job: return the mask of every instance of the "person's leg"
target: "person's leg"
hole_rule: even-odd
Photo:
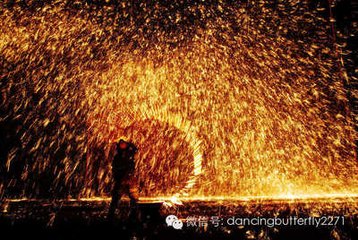
[[[137,206],[136,205],[139,199],[138,189],[136,187],[130,186],[129,185],[128,193],[130,200],[131,207],[133,204],[133,206]]]
[[[128,190],[127,188],[129,199],[130,197],[130,203],[131,207],[136,207],[137,203],[139,199],[139,194],[137,184],[137,178],[135,174],[134,173],[130,175],[128,179],[127,184]]]
[[[135,223],[138,217],[138,207],[137,205],[139,197],[138,196],[138,190],[134,187],[129,184],[127,189],[128,195],[130,199],[130,210],[129,217],[131,221]]]
[[[120,183],[119,181],[115,181],[113,185],[112,192],[112,194],[111,192],[112,197],[109,209],[108,215],[108,219],[113,219],[115,211],[118,205],[118,201],[119,201],[121,196],[120,187]]]
[[[138,192],[136,188],[135,188],[129,183],[126,190],[128,195],[130,199],[129,224],[129,229],[134,232],[138,234],[140,226],[139,221],[140,217],[140,213],[138,210],[138,205],[137,207],[138,199]]]

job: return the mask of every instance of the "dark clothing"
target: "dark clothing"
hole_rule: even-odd
[[[135,210],[138,199],[137,193],[136,189],[131,187],[129,183],[118,182],[114,182],[112,192],[112,198],[109,210],[108,216],[111,220],[114,216],[114,214],[120,200],[123,195],[126,194],[128,195],[130,199],[130,203],[131,211]]]
[[[124,178],[129,176],[128,175],[134,172],[135,168],[134,156],[137,151],[137,148],[132,143],[128,143],[128,148],[124,149],[122,149],[119,147],[117,147],[117,152],[114,157],[112,164],[112,170],[114,181],[120,181]]]
[[[132,143],[121,140],[117,145],[116,153],[113,159],[112,166],[113,181],[112,192],[112,198],[108,214],[108,218],[112,220],[119,201],[123,194],[127,194],[130,198],[131,210],[135,210],[138,197],[137,189],[134,185],[136,182],[134,178],[135,166],[134,156],[137,151],[136,146]]]

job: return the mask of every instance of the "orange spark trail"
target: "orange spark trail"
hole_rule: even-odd
[[[23,161],[18,179],[8,181],[0,190],[19,184],[25,188],[23,195],[33,197],[43,190],[38,179],[52,179],[50,190],[64,196],[108,197],[111,176],[110,171],[111,143],[122,136],[129,139],[139,147],[137,166],[138,183],[142,185],[141,197],[166,197],[213,198],[223,196],[230,198],[250,197],[287,198],[302,196],[356,195],[358,191],[358,167],[354,142],[357,138],[352,117],[348,107],[346,93],[329,36],[330,25],[308,1],[286,1],[274,7],[264,1],[247,5],[223,3],[215,4],[204,3],[180,4],[142,3],[136,7],[128,4],[95,6],[83,4],[79,10],[74,11],[61,1],[32,8],[1,6],[0,17],[1,96],[1,122],[11,121],[17,126],[13,130],[17,143],[7,153],[6,171],[10,173]]]

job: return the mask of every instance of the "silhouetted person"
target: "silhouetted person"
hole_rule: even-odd
[[[137,151],[136,147],[133,143],[122,140],[116,143],[116,152],[112,164],[113,183],[112,192],[112,198],[108,214],[108,219],[113,219],[115,211],[122,195],[126,194],[130,197],[130,201],[131,215],[133,210],[136,208],[136,204],[138,200],[137,188],[135,186],[134,171],[135,173],[135,164],[134,157]]]

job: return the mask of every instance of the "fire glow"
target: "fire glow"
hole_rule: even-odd
[[[0,185],[0,190],[19,184],[24,188],[22,196],[36,197],[39,191],[38,178],[51,175],[50,189],[72,197],[105,197],[109,194],[111,143],[124,135],[138,146],[137,173],[143,199],[178,196],[186,198],[288,198],[316,196],[355,196],[358,192],[358,168],[354,142],[356,135],[343,84],[344,78],[329,37],[329,24],[319,14],[318,10],[303,2],[289,1],[274,8],[266,4],[190,4],[171,7],[157,3],[151,5],[141,4],[139,13],[133,12],[134,7],[127,4],[115,7],[108,5],[89,10],[90,6],[76,12],[70,11],[60,0],[32,12],[19,6],[1,9],[0,54],[4,63],[1,67],[1,108],[6,114],[1,115],[0,121],[20,121],[21,125],[14,130],[19,141],[9,150],[6,162],[7,172],[11,172],[13,166],[23,159],[21,175]]]

